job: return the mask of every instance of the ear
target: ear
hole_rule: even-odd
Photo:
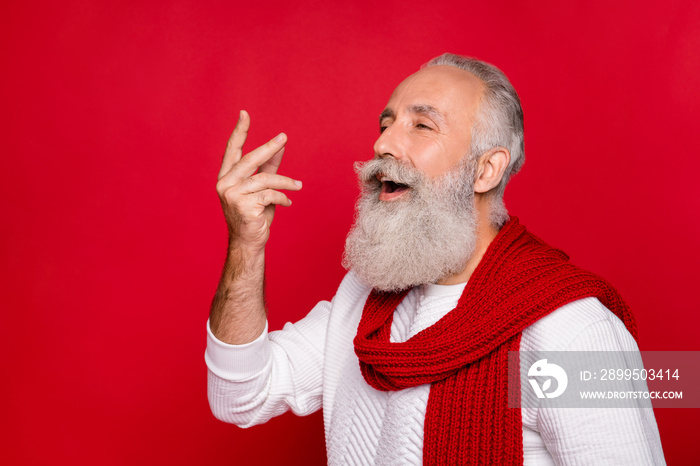
[[[496,147],[491,149],[479,157],[474,187],[474,193],[485,193],[496,187],[501,181],[510,162],[510,155],[509,150],[503,147]]]

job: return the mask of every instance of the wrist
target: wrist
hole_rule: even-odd
[[[237,262],[241,262],[248,266],[252,266],[257,263],[264,262],[264,256],[265,250],[264,246],[260,247],[247,245],[248,244],[242,244],[238,242],[230,240],[228,246],[227,254],[229,258],[234,258]]]

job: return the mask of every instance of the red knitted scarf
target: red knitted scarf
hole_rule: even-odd
[[[522,419],[520,410],[508,408],[508,351],[519,351],[521,332],[529,325],[565,304],[587,297],[596,297],[623,321],[636,339],[636,326],[630,310],[615,289],[601,278],[569,263],[567,254],[549,246],[527,231],[514,216],[501,230],[490,245],[468,282],[455,308],[435,324],[403,343],[389,343],[393,312],[408,292],[394,293],[372,292],[366,302],[354,343],[364,379],[374,388],[385,391],[401,389],[431,383],[424,428],[423,463],[427,465],[466,464],[495,465],[521,465],[523,461]]]

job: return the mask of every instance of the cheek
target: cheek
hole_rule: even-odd
[[[433,178],[441,175],[449,170],[461,159],[461,155],[452,152],[444,141],[417,141],[412,152],[413,155],[412,160],[414,166]]]

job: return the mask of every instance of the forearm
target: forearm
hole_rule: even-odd
[[[251,252],[232,244],[229,247],[225,264],[217,290],[212,303],[210,314],[210,325],[212,333],[222,342],[238,345],[248,343],[256,339],[263,332],[266,322],[266,313],[264,295],[264,249],[258,252]]]

